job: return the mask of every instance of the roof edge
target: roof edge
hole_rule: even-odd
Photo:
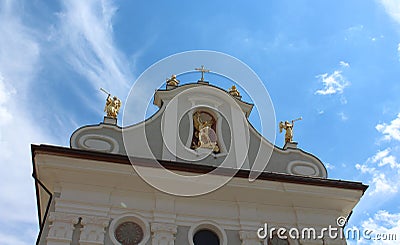
[[[125,155],[105,153],[101,152],[76,149],[73,149],[59,146],[45,145],[35,145],[31,144],[33,161],[34,161],[36,154],[43,154],[91,160],[103,161],[120,164],[131,165],[131,161],[140,166],[157,167],[159,162],[164,168],[169,170],[184,171],[204,174],[216,169],[216,167],[212,166],[169,161],[159,160],[155,161],[150,159],[129,157]],[[293,175],[271,172],[264,172],[259,175],[258,180],[276,181],[290,183],[321,186],[355,190],[360,190],[364,193],[369,186],[359,182],[343,180],[327,179],[315,177],[310,177]],[[238,171],[233,177],[242,178],[248,178],[251,170],[240,170],[224,168],[219,168],[218,174],[223,175],[232,173],[232,171]]]

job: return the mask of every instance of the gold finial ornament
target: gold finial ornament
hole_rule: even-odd
[[[167,78],[166,81],[167,86],[171,86],[175,87],[178,86],[179,82],[180,84],[179,80],[176,79],[176,75],[173,74],[171,77],[172,78]]]
[[[200,71],[202,75],[200,80],[198,81],[204,82],[204,73],[207,72],[207,73],[211,71],[209,70],[204,68],[204,64],[203,66],[202,64],[200,68],[195,68],[196,71]]]
[[[231,85],[233,86],[230,88],[228,92],[229,92],[229,94],[235,97],[239,97],[241,96],[235,85]]]
[[[104,110],[107,114],[107,117],[113,118],[117,118],[120,108],[122,104],[121,100],[115,96],[111,97],[111,96],[112,95],[102,88],[100,88],[100,90],[107,94],[108,94],[108,96],[106,100],[106,104]]]
[[[282,133],[282,129],[284,129],[286,130],[285,137],[285,143],[289,143],[293,142],[293,132],[294,122],[297,121],[302,120],[302,117],[295,119],[291,121],[291,123],[288,121],[282,122],[282,120],[279,124],[279,129],[281,134]]]

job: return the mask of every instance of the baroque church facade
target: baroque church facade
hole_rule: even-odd
[[[43,145],[31,145],[40,230],[36,244],[59,245],[98,245],[102,244],[143,245],[196,245],[325,244],[347,244],[341,232],[335,237],[320,234],[329,226],[339,230],[345,225],[337,223],[338,217],[349,217],[367,188],[363,183],[328,179],[326,167],[317,157],[300,149],[289,137],[283,149],[273,145],[252,127],[247,120],[254,105],[242,101],[240,94],[234,86],[229,92],[203,81],[179,86],[175,76],[170,78],[165,89],[156,90],[153,103],[160,108],[154,115],[141,123],[122,128],[118,126],[116,117],[119,107],[117,99],[107,98],[107,105],[111,111],[101,124],[83,126],[75,131],[70,138],[70,147]],[[315,230],[315,237],[290,236],[294,228],[300,231],[310,228]],[[264,166],[253,181],[248,181],[253,166]]]

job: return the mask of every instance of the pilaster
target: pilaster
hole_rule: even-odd
[[[49,220],[51,223],[49,226],[49,232],[47,238],[47,245],[70,245],[72,240],[72,236],[74,229],[74,225],[79,222],[79,216],[75,214],[62,213],[58,212],[51,212],[49,216]]]
[[[81,224],[83,225],[83,228],[81,228],[80,240],[79,241],[81,245],[95,245],[104,244],[104,241],[105,229],[109,224],[110,218],[106,217],[94,216],[82,216]]]
[[[165,223],[152,223],[151,225],[152,239],[152,245],[174,245],[175,237],[176,232],[177,234],[177,225],[173,224]]]

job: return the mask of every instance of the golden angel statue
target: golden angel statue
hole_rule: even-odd
[[[299,118],[291,121],[291,123],[288,121],[282,122],[282,120],[279,124],[279,129],[281,134],[282,133],[282,129],[284,129],[286,130],[285,137],[285,143],[288,143],[293,142],[293,132],[294,122],[300,120],[302,120],[302,117]]]
[[[204,148],[211,149],[215,152],[219,152],[220,150],[218,146],[217,140],[217,136],[215,132],[212,128],[212,127],[215,122],[214,118],[212,116],[205,112],[196,112],[193,116],[194,127],[196,131],[195,132],[195,136],[197,139],[197,146],[194,142],[194,147],[195,149],[200,148]]]
[[[108,96],[106,100],[106,104],[104,110],[107,114],[107,117],[113,118],[117,118],[117,116],[121,107],[122,103],[120,99],[115,96],[111,98],[111,94],[101,88],[101,92],[102,91],[108,94]]]

